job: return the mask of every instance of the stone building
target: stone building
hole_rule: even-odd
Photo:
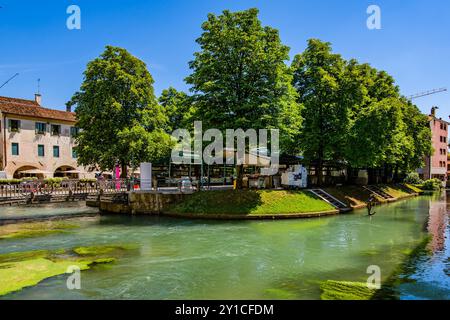
[[[77,132],[75,114],[69,110],[63,111],[45,108],[41,106],[41,96],[37,93],[34,100],[0,97],[0,170],[3,176],[8,178],[37,177],[42,178],[66,176],[72,178],[92,178],[95,174],[78,165],[74,136]]]

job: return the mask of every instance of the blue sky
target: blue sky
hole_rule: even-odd
[[[41,78],[41,90],[45,107],[63,109],[65,103],[80,86],[83,72],[88,61],[99,55],[107,44],[124,47],[133,54],[146,62],[155,80],[155,91],[158,95],[163,89],[172,86],[181,90],[187,90],[183,80],[189,73],[188,63],[198,48],[194,40],[201,34],[201,25],[209,12],[218,13],[225,9],[240,10],[255,7],[260,8],[260,17],[264,24],[279,29],[283,43],[291,47],[291,57],[305,49],[307,39],[314,37],[331,42],[335,52],[340,53],[346,58],[355,58],[362,62],[367,62],[377,68],[385,70],[394,76],[403,94],[408,95],[434,88],[446,87],[450,89],[450,0],[389,0],[385,1],[345,0],[321,0],[311,1],[289,0],[139,0],[50,0],[34,1],[0,0],[0,84],[17,72],[21,75],[0,90],[0,95],[31,99],[37,90],[37,79]],[[442,93],[414,101],[426,113],[434,104],[440,107],[439,116],[447,118],[450,112],[450,93]],[[367,8],[371,3],[380,6],[382,14],[382,30],[370,30],[366,28]],[[76,3],[81,9],[81,30],[70,30],[66,29],[67,7]]]

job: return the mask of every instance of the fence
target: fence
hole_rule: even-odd
[[[115,180],[101,180],[94,182],[88,182],[77,180],[64,180],[59,183],[49,183],[45,181],[39,180],[28,181],[17,184],[4,184],[0,185],[0,200],[28,198],[32,196],[58,196],[83,195],[114,194],[124,192],[132,188],[131,181],[124,179],[119,179]]]

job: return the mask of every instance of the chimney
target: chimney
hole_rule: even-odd
[[[436,115],[436,109],[439,109],[437,107],[433,106],[431,110],[431,114],[434,118]]]
[[[72,112],[72,109],[71,105],[67,103],[66,106],[66,112]]]
[[[35,94],[35,101],[40,107],[42,102],[42,98],[41,94]]]

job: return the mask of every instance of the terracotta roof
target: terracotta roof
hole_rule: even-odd
[[[41,107],[38,103],[33,100],[18,99],[14,98],[4,97],[0,96],[0,111],[7,114],[32,117],[47,119],[67,121],[72,122],[76,121],[75,113]]]

